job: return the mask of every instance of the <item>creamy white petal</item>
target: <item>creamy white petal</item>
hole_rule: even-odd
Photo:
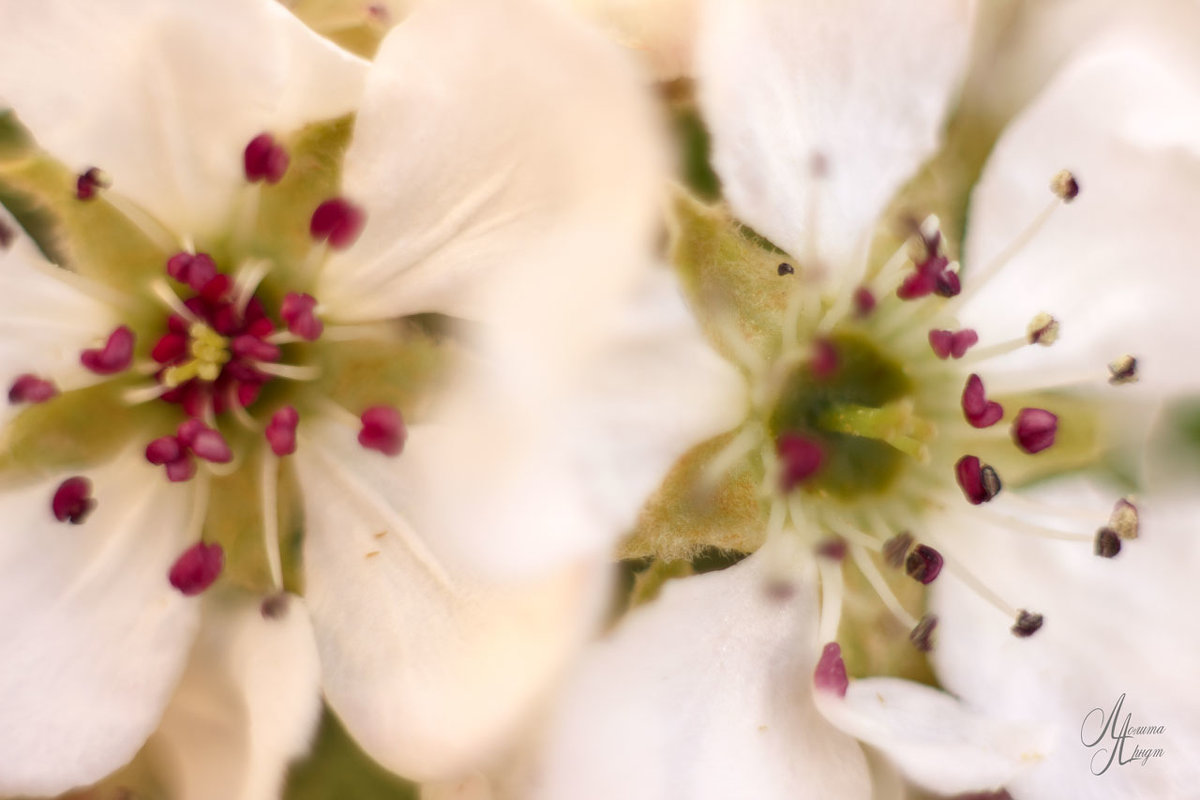
[[[1200,507],[1194,498],[1147,498],[1138,504],[1142,515],[1141,538],[1125,542],[1121,553],[1111,560],[1095,557],[1087,544],[1049,541],[987,525],[979,525],[958,555],[992,588],[1015,605],[1044,614],[1046,623],[1031,639],[1017,639],[1007,631],[1011,623],[949,572],[937,580],[931,603],[940,620],[934,663],[945,686],[973,706],[1000,717],[1056,725],[1055,753],[1008,787],[1018,800],[1083,796],[1100,800],[1134,797],[1187,797],[1195,790],[1195,761],[1186,755],[1200,748],[1200,695],[1193,676],[1200,674],[1200,650],[1189,615],[1200,603],[1200,587],[1194,578],[1200,568],[1200,541],[1195,534]],[[1165,734],[1128,740],[1123,758],[1130,759],[1134,746],[1165,749],[1165,757],[1113,767],[1098,776],[1112,752],[1111,740],[1089,749],[1083,742],[1085,718],[1099,707],[1106,721],[1121,694],[1125,699],[1119,722],[1132,713],[1132,726],[1165,726]],[[1045,503],[1096,508],[1103,520],[1118,492],[1075,480],[1048,488],[1039,496]],[[1087,733],[1093,739],[1103,726],[1097,712]]]
[[[509,742],[534,703],[596,621],[605,588],[603,560],[567,564],[516,583],[491,584],[444,564],[438,553],[437,531],[414,528],[401,514],[403,495],[414,490],[395,468],[396,461],[358,448],[352,430],[316,421],[307,427],[295,459],[305,498],[306,599],[314,622],[327,700],[361,746],[384,766],[415,780],[437,780],[463,775]],[[458,501],[470,503],[469,486]]]
[[[699,8],[699,0],[568,0],[568,2],[601,26],[620,43],[637,53],[650,67],[655,78],[663,82],[691,76],[694,45]]]
[[[18,375],[29,373],[53,381],[62,389],[81,386],[95,378],[80,365],[79,356],[83,349],[101,344],[118,323],[116,315],[110,307],[81,287],[86,286],[81,279],[46,262],[28,237],[19,233],[9,249],[0,248],[0,389],[6,392]],[[16,410],[5,402],[0,408],[0,422],[7,421]],[[0,224],[6,224],[7,217],[0,215]]]
[[[476,568],[503,575],[528,572],[605,551],[632,528],[639,509],[676,460],[691,447],[740,423],[746,412],[744,381],[734,368],[718,356],[701,335],[669,270],[656,268],[646,273],[632,302],[611,323],[611,342],[593,358],[571,366],[574,372],[560,376],[566,386],[541,388],[521,362],[520,349],[497,354],[489,365],[443,400],[437,426],[414,430],[398,468],[413,489],[400,501],[417,529],[435,530],[447,550]]]
[[[47,150],[75,169],[99,166],[113,179],[113,190],[132,198],[182,234],[209,235],[226,220],[234,190],[243,182],[242,151],[250,139],[265,130],[285,131],[308,121],[349,113],[358,103],[366,63],[315,35],[274,0],[214,0],[200,4],[184,0],[109,0],[82,4],[61,0],[32,3],[2,0],[0,15],[5,21],[5,46],[0,52],[0,92]]]
[[[168,795],[176,800],[268,800],[279,797],[288,763],[308,750],[321,712],[318,657],[308,614],[300,599],[290,596],[285,612],[279,618],[263,618],[260,598],[215,597],[205,604],[202,627],[180,684],[167,707],[158,730],[150,740],[147,750],[161,771]]]
[[[183,667],[199,619],[199,605],[170,587],[168,569],[184,548],[187,488],[167,483],[137,452],[83,473],[92,481],[97,507],[81,526],[56,522],[51,512],[51,499],[64,474],[47,475],[41,482],[0,492],[0,517],[4,520],[0,546],[0,649],[0,718],[0,793],[7,795],[49,795],[98,780],[130,760],[155,728]]]
[[[786,600],[768,595],[772,555],[769,547],[726,570],[669,583],[654,604],[632,612],[609,638],[591,647],[571,680],[548,728],[533,797],[548,800],[610,800],[618,797],[630,800],[745,798],[800,800],[807,798],[870,798],[867,767],[859,744],[825,723],[813,703],[810,687],[816,656],[816,603],[811,585],[798,585]]]
[[[451,0],[423,5],[389,34],[374,62],[345,166],[344,193],[367,208],[366,228],[357,244],[330,260],[322,274],[316,295],[337,319],[366,319],[432,311],[498,322],[543,351],[563,349],[564,343],[586,338],[616,298],[622,297],[644,265],[641,255],[649,244],[661,189],[657,145],[639,78],[617,47],[565,10],[530,0]]]
[[[713,161],[730,204],[743,220],[797,258],[816,252],[829,268],[853,274],[865,255],[868,231],[892,196],[938,145],[942,125],[964,69],[973,5],[969,0],[936,0],[915,6],[900,0],[706,0],[702,14],[696,56],[701,104],[713,137]],[[827,178],[814,181],[814,157],[823,162]]]
[[[1075,172],[1082,190],[1075,202],[1057,210],[1039,235],[1023,248],[963,309],[962,320],[976,329],[984,343],[1020,336],[1036,313],[1047,310],[1061,321],[1062,335],[1050,349],[1029,348],[987,365],[998,381],[1019,382],[1002,373],[1033,369],[1044,380],[1089,369],[1103,380],[1106,363],[1127,352],[1138,357],[1142,390],[1163,393],[1200,388],[1200,371],[1179,367],[1192,361],[1200,338],[1194,319],[1194,298],[1200,294],[1200,273],[1194,266],[1196,230],[1187,210],[1200,205],[1200,77],[1144,47],[1124,45],[1086,55],[1066,69],[1000,139],[973,198],[964,283],[970,291],[972,270],[983,270],[1052,199],[1048,179],[1063,167]]]
[[[1050,732],[1035,725],[1012,723],[970,710],[949,694],[911,681],[885,677],[851,680],[845,698],[824,692],[815,692],[818,710],[840,730],[879,750],[910,779],[923,787],[944,794],[999,789],[1027,767],[1046,758],[1050,747]]]

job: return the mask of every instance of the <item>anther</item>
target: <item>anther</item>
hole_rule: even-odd
[[[874,295],[868,288],[859,286],[854,292],[853,299],[856,315],[861,318],[868,316],[874,310],[877,301]]]
[[[360,445],[367,449],[375,450],[389,456],[396,456],[402,452],[407,435],[406,429],[399,411],[388,406],[374,406],[365,410],[360,417],[362,427],[357,437]]]
[[[829,642],[824,647],[813,676],[815,689],[835,693],[840,697],[844,697],[848,688],[849,682],[844,662],[841,655],[840,645],[835,642]]]
[[[176,561],[169,571],[169,580],[172,586],[186,596],[195,596],[210,587],[220,574],[224,565],[224,551],[219,543],[208,544],[201,541],[186,550]]]
[[[233,457],[232,451],[222,435],[217,431],[211,428],[206,427],[196,432],[191,438],[189,448],[197,457],[212,463],[229,463]]]
[[[1018,613],[1015,623],[1010,630],[1016,636],[1020,638],[1027,638],[1033,635],[1042,627],[1044,620],[1043,615],[1032,613],[1026,610],[1022,609]]]
[[[260,612],[264,619],[273,620],[278,620],[284,618],[288,611],[290,603],[288,594],[285,592],[279,592],[268,596],[263,599],[260,606]]]
[[[80,476],[74,476],[63,481],[57,488],[53,496],[51,505],[54,516],[60,522],[68,522],[72,524],[81,524],[96,506],[96,500],[91,497],[91,483],[87,478]]]
[[[944,562],[943,558],[937,550],[926,545],[919,545],[908,555],[905,567],[906,573],[915,580],[926,585],[934,581],[940,573]]]
[[[320,204],[313,214],[310,223],[310,235],[315,240],[328,242],[329,246],[335,249],[345,249],[352,245],[361,233],[365,222],[365,212],[358,206],[343,198],[333,198]]]
[[[317,304],[315,298],[308,294],[289,292],[285,296],[281,305],[280,315],[291,333],[307,341],[313,341],[319,338],[323,331],[323,323],[315,316],[314,311]]]
[[[893,568],[898,568],[903,565],[908,552],[914,541],[913,536],[907,531],[902,531],[889,539],[883,544],[882,551],[885,562]]]
[[[1065,202],[1070,202],[1078,196],[1080,189],[1079,185],[1073,173],[1068,170],[1064,169],[1055,174],[1050,183],[1050,187],[1053,193]]]
[[[243,160],[246,179],[250,182],[264,181],[270,184],[277,184],[286,172],[290,162],[290,158],[286,150],[268,133],[263,133],[251,140],[245,148]]]
[[[780,487],[783,492],[789,492],[797,486],[810,478],[819,471],[824,462],[824,450],[818,442],[808,437],[794,433],[783,433],[776,439],[776,453],[780,460],[781,469],[780,478]]]
[[[837,350],[828,339],[817,339],[812,346],[812,355],[809,366],[814,378],[824,380],[833,376],[837,371],[840,361]]]
[[[272,451],[277,456],[283,456],[293,454],[296,448],[296,430],[299,419],[298,412],[291,406],[285,406],[275,411],[265,429],[265,436]]]
[[[184,447],[175,436],[163,436],[152,441],[146,446],[145,457],[150,464],[158,466],[165,465],[175,461],[186,455]]]
[[[944,360],[950,358],[959,359],[973,346],[978,342],[978,334],[972,329],[967,328],[957,331],[942,330],[938,329],[930,330],[928,337],[931,348],[937,357]]]
[[[169,258],[166,265],[166,270],[169,276],[182,283],[186,284],[196,292],[200,292],[217,276],[218,272],[215,261],[207,253],[199,253],[179,252]]]
[[[956,479],[966,498],[973,505],[983,504],[993,499],[1001,490],[1001,482],[999,476],[991,466],[982,464],[976,456],[968,455],[960,458],[955,467]]]
[[[50,381],[31,374],[27,373],[18,376],[9,389],[8,398],[10,404],[33,403],[35,404],[45,402],[58,394],[58,388]]]
[[[1050,346],[1058,339],[1060,331],[1060,323],[1048,313],[1040,312],[1028,324],[1026,332],[1028,343],[1044,346]]]
[[[1098,530],[1095,538],[1094,551],[1095,555],[1103,558],[1110,559],[1119,554],[1122,546],[1120,537],[1117,532],[1107,527]]]
[[[843,539],[834,537],[824,540],[817,545],[816,552],[818,556],[835,561],[841,561],[846,557],[847,547],[846,543]]]
[[[15,240],[16,234],[14,230],[2,219],[0,219],[0,249],[7,250]]]
[[[933,648],[933,634],[938,622],[937,616],[932,614],[925,614],[911,631],[909,637],[910,641],[919,652],[930,652]]]
[[[1139,515],[1137,507],[1127,498],[1121,498],[1114,506],[1107,527],[1115,532],[1122,539],[1137,539],[1139,534]]]
[[[1026,453],[1035,454],[1053,446],[1056,437],[1058,421],[1058,416],[1047,410],[1035,408],[1021,408],[1012,425],[1012,437],[1019,448]]]
[[[84,350],[80,356],[80,361],[83,366],[94,373],[101,375],[111,375],[127,369],[132,362],[134,339],[134,333],[126,326],[120,326],[110,334],[103,347]]]
[[[95,167],[90,167],[77,177],[75,193],[76,198],[80,200],[92,200],[100,189],[108,188],[111,184],[109,177],[102,171]]]
[[[234,338],[230,344],[230,351],[235,357],[251,359],[261,361],[277,361],[281,354],[279,347],[254,336],[244,334]]]
[[[795,273],[795,269],[790,263],[782,262],[777,266],[777,274],[780,276],[791,275]]]
[[[1137,360],[1133,355],[1125,354],[1107,365],[1110,375],[1108,382],[1113,385],[1119,385],[1133,383],[1138,380],[1137,369]]]
[[[971,374],[964,388],[962,396],[962,408],[965,418],[975,428],[986,428],[1000,421],[1004,414],[1003,407],[998,403],[987,399],[982,381],[977,374]]]

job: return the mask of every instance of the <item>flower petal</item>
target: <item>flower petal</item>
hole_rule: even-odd
[[[1055,753],[1008,787],[1016,798],[1088,797],[1103,800],[1132,797],[1184,797],[1195,790],[1195,769],[1185,754],[1200,748],[1200,697],[1193,677],[1200,672],[1200,650],[1185,613],[1200,604],[1200,585],[1193,579],[1200,567],[1200,542],[1194,534],[1200,507],[1194,497],[1150,498],[1140,502],[1141,538],[1128,541],[1115,559],[1097,558],[1086,544],[1046,540],[987,524],[971,531],[970,550],[959,554],[989,587],[1014,604],[1044,614],[1045,624],[1034,636],[1021,640],[1008,633],[1010,622],[951,573],[939,577],[931,602],[941,622],[933,661],[945,686],[975,707],[1008,719],[1056,725]],[[1166,757],[1114,766],[1097,776],[1111,754],[1112,740],[1088,749],[1082,740],[1084,719],[1098,707],[1107,720],[1119,696],[1126,695],[1121,715],[1132,714],[1131,726],[1166,726],[1164,735],[1137,736],[1127,741],[1123,758],[1129,760],[1135,746],[1165,749]],[[1036,498],[1046,504],[1096,508],[1102,518],[1112,506],[1115,493],[1107,487],[1076,480],[1050,486]],[[1091,736],[1102,728],[1096,713]]]
[[[33,3],[2,0],[0,14],[5,19],[5,46],[0,54],[0,93],[35,134],[42,146],[78,170],[99,166],[112,178],[114,190],[131,198],[182,234],[209,235],[226,220],[234,190],[244,182],[242,152],[249,140],[265,130],[285,131],[309,121],[346,114],[357,105],[366,64],[314,34],[274,0],[215,0],[198,5],[187,0],[133,0],[79,4],[64,0]]]
[[[307,533],[305,541],[306,597],[314,622],[328,701],[357,742],[385,767],[419,781],[458,777],[506,743],[548,681],[554,677],[598,616],[604,582],[602,561],[577,563],[515,583],[493,584],[444,566],[437,549],[436,531],[413,529],[401,515],[401,498],[412,490],[388,458],[356,448],[352,431],[318,421],[310,426],[294,458],[304,492]]]
[[[288,762],[308,749],[321,711],[319,664],[309,616],[300,599],[290,596],[280,618],[264,618],[259,599],[215,598],[205,606],[202,628],[179,686],[166,709],[160,726],[147,748],[162,767],[169,796],[181,800],[205,800],[218,797],[233,800],[254,800],[279,796]]]
[[[772,555],[769,546],[732,568],[669,583],[654,604],[632,612],[610,638],[593,646],[570,682],[550,724],[535,777],[535,798],[656,800],[670,798],[843,798],[871,797],[866,763],[858,743],[825,724],[815,708],[809,688],[816,654],[815,628],[816,606],[811,585],[795,586],[790,598],[773,597],[768,593]]]
[[[0,607],[8,610],[0,616],[0,706],[5,723],[0,733],[0,793],[7,795],[52,795],[99,779],[129,761],[154,729],[179,676],[198,623],[199,607],[168,584],[168,569],[184,547],[186,491],[161,479],[138,453],[129,453],[87,472],[98,505],[79,527],[55,521],[49,505],[62,476],[0,493],[0,515],[5,521],[5,533],[0,539]]]
[[[449,1],[422,5],[387,37],[374,63],[345,164],[344,193],[367,210],[367,224],[357,244],[325,265],[316,293],[333,317],[345,320],[373,319],[428,311],[493,321],[524,330],[544,349],[587,335],[597,311],[603,314],[628,288],[642,265],[641,254],[650,244],[660,188],[659,155],[639,77],[614,45],[564,10],[528,0]]]
[[[1106,377],[1104,365],[1126,352],[1138,357],[1141,382],[1157,393],[1200,388],[1200,373],[1177,365],[1190,363],[1200,342],[1192,301],[1200,292],[1200,274],[1193,266],[1195,228],[1182,210],[1200,205],[1200,77],[1144,48],[1126,43],[1093,52],[1072,63],[1002,136],[973,197],[963,289],[972,291],[971,271],[984,269],[1053,199],[1048,189],[1049,178],[1062,168],[1072,169],[1082,187],[1078,198],[1060,210],[965,307],[961,318],[975,329],[985,343],[1020,336],[1037,312],[1051,312],[1062,324],[1062,335],[1050,349],[1027,348],[988,364],[1001,388],[1016,380],[1016,371],[1038,370],[1034,381],[1090,367],[1100,380]]]
[[[780,0],[709,0],[702,14],[696,59],[702,108],[713,135],[713,163],[724,184],[724,193],[740,217],[783,249],[802,259],[813,251],[835,270],[853,272],[863,256],[870,228],[893,195],[937,146],[942,124],[964,68],[973,7],[971,0],[923,2],[917,14],[910,3],[892,0],[810,1]],[[827,171],[827,178],[815,180],[813,172]]]
[[[1001,788],[1028,765],[1044,759],[1050,747],[1048,732],[1034,725],[1009,722],[970,711],[953,696],[924,685],[895,678],[870,678],[851,681],[844,699],[825,692],[816,692],[817,705],[824,716],[840,730],[878,749],[910,779],[928,789],[946,795]]]

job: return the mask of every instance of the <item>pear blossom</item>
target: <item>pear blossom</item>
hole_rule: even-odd
[[[1014,796],[1053,797],[1094,792],[1094,777],[1070,750],[1085,715],[1138,673],[1124,660],[1080,678],[1101,655],[1101,633],[1149,646],[1161,669],[1173,669],[1168,624],[1112,627],[1103,616],[1122,601],[1097,587],[1122,585],[1166,564],[1187,512],[1137,497],[1109,481],[1102,495],[1064,487],[1046,495],[1026,487],[1117,461],[1133,465],[1162,399],[1196,390],[1199,372],[1179,368],[1196,342],[1188,321],[1197,278],[1185,267],[1188,199],[1196,104],[1192,66],[1157,62],[1146,49],[1117,48],[1085,58],[1064,73],[998,143],[971,207],[962,267],[951,257],[952,235],[932,217],[909,225],[907,239],[889,258],[869,255],[887,205],[933,150],[961,68],[970,16],[969,4],[848,3],[834,8],[782,2],[713,2],[706,4],[698,47],[699,98],[713,137],[713,160],[731,210],[775,247],[735,230],[725,212],[681,200],[674,258],[695,311],[714,346],[739,368],[750,411],[738,427],[695,448],[672,472],[644,512],[626,554],[689,560],[705,545],[756,553],[722,571],[674,581],[590,650],[545,733],[537,781],[542,797],[869,797],[880,768],[855,740],[882,754],[907,780],[943,795],[1010,788]],[[868,587],[916,651],[931,652],[946,686],[962,698],[893,677],[860,678],[864,650],[845,654],[843,615],[864,600],[847,586],[851,575]],[[1157,713],[1185,746],[1195,741],[1191,699],[1167,711],[1184,687],[1165,681],[1161,691],[1143,691],[1145,724]],[[1122,777],[1106,790],[1170,795],[1188,785],[1182,760],[1169,771]],[[1173,519],[1157,546],[1138,537],[1157,513]],[[1162,588],[1173,606],[1188,595],[1174,575]]]
[[[3,418],[4,517],[0,689],[0,794],[50,794],[93,782],[128,762],[144,744],[176,776],[177,796],[214,796],[269,795],[310,734],[318,691],[371,757],[414,779],[455,778],[500,749],[604,608],[607,550],[665,467],[695,439],[720,431],[707,413],[666,424],[642,409],[677,406],[681,395],[664,385],[636,405],[596,404],[597,393],[628,386],[646,364],[626,357],[649,339],[668,362],[694,342],[661,342],[642,306],[663,295],[669,276],[642,268],[653,233],[659,156],[635,72],[612,46],[558,10],[537,3],[451,2],[424,5],[391,32],[370,65],[315,36],[276,2],[140,0],[130,3],[5,2],[0,94],[6,103],[0,181],[14,221],[4,223],[0,353],[10,401]],[[242,727],[194,718],[212,692],[248,697]]]

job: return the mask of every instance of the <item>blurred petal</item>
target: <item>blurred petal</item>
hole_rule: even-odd
[[[358,104],[365,64],[315,35],[274,0],[214,0],[200,4],[184,0],[114,0],[81,4],[65,0],[32,3],[1,0],[0,15],[5,21],[5,46],[0,52],[0,93],[46,149],[76,169],[98,166],[112,177],[114,190],[136,201],[182,234],[206,235],[225,222],[234,190],[243,183],[242,150],[252,137],[266,130],[285,131],[309,121],[346,114]]]
[[[408,456],[404,453],[395,461],[357,447],[352,431],[319,422],[310,426],[295,458],[304,491],[307,534],[305,539],[306,597],[313,619],[321,658],[326,698],[358,743],[381,764],[414,780],[437,780],[459,776],[511,740],[514,729],[593,624],[600,606],[603,568],[600,561],[569,564],[518,583],[490,584],[444,566],[438,555],[438,531],[411,527],[401,514],[403,496],[415,490],[394,466]],[[458,502],[470,502],[469,485]]]
[[[1082,188],[1077,200],[1058,210],[1042,231],[964,308],[961,318],[975,328],[984,342],[1020,336],[1033,315],[1046,310],[1060,320],[1063,333],[1051,349],[1026,348],[988,365],[998,390],[1006,386],[1004,372],[1033,371],[1045,378],[1089,367],[1102,379],[1105,364],[1125,353],[1136,355],[1143,389],[1158,393],[1200,388],[1200,371],[1178,367],[1192,362],[1200,341],[1200,331],[1194,323],[1194,298],[1200,291],[1200,272],[1194,268],[1196,233],[1189,211],[1200,203],[1200,80],[1145,49],[1127,46],[1099,51],[1072,64],[1008,130],[997,145],[973,198],[964,285],[971,289],[971,270],[984,268],[1052,199],[1046,185],[1059,169],[1070,168]]]
[[[743,220],[795,257],[805,257],[812,248],[833,270],[854,270],[856,255],[862,261],[868,232],[892,196],[938,146],[942,124],[964,69],[973,5],[972,0],[931,0],[918,8],[901,0],[707,0],[702,16],[696,57],[702,108],[713,135],[713,160],[731,206]],[[823,164],[828,177],[814,181],[814,157]]]
[[[871,678],[851,681],[844,699],[825,692],[815,692],[817,705],[823,715],[841,731],[877,748],[912,781],[943,795],[997,789],[1005,785],[1024,768],[1045,758],[1049,747],[1049,734],[1033,725],[1011,723],[971,711],[952,696],[927,686],[894,678]]]
[[[659,191],[658,152],[640,80],[617,48],[566,11],[531,0],[451,0],[423,5],[388,35],[373,65],[345,165],[344,193],[367,209],[367,224],[360,240],[345,253],[329,260],[316,292],[335,318],[359,320],[433,311],[505,324],[508,336],[524,336],[536,352],[565,350],[568,343],[586,339],[614,299],[623,295],[642,267],[642,252],[650,242]]]
[[[1193,677],[1200,673],[1200,646],[1192,632],[1189,612],[1200,605],[1200,585],[1193,579],[1200,567],[1200,542],[1195,533],[1200,507],[1195,497],[1150,498],[1140,502],[1141,537],[1127,542],[1115,559],[1100,559],[1080,543],[1044,540],[1002,527],[982,526],[970,536],[969,563],[989,587],[1011,602],[1045,615],[1045,625],[1031,639],[1017,639],[1008,632],[1009,621],[949,572],[937,580],[931,606],[941,619],[934,663],[945,686],[973,706],[1003,718],[1056,725],[1055,753],[1009,785],[1014,798],[1048,799],[1083,795],[1100,800],[1134,797],[1186,797],[1195,789],[1195,767],[1184,754],[1200,749],[1200,696]],[[1127,695],[1120,715],[1132,714],[1131,726],[1165,726],[1165,735],[1130,738],[1123,757],[1130,758],[1134,746],[1165,749],[1166,757],[1114,767],[1098,777],[1090,772],[1107,763],[1109,742],[1089,750],[1082,742],[1083,719],[1095,708],[1102,708],[1106,720],[1120,695]],[[1076,480],[1051,486],[1037,495],[1044,503],[1096,508],[1102,519],[1116,495],[1111,488]]]
[[[163,763],[169,796],[178,800],[262,800],[279,796],[288,762],[307,751],[320,713],[319,665],[309,617],[301,601],[291,596],[282,618],[264,619],[259,599],[215,599],[205,606],[202,628],[178,689],[168,705],[160,727],[150,741],[151,752]]]
[[[836,797],[842,800],[871,797],[866,765],[858,743],[827,725],[815,708],[809,687],[816,654],[816,605],[811,586],[796,586],[792,596],[782,599],[769,595],[770,546],[732,568],[668,583],[653,605],[633,611],[610,638],[593,646],[567,688],[548,729],[534,798],[654,800],[685,797],[694,800],[738,797],[789,800]]]
[[[58,523],[51,514],[50,501],[63,475],[22,488],[9,488],[0,494],[0,515],[6,522],[0,544],[0,651],[0,714],[6,723],[0,729],[0,795],[49,795],[98,780],[129,761],[153,731],[181,672],[198,623],[199,606],[169,586],[167,571],[184,547],[187,490],[162,480],[137,452],[83,473],[91,480],[97,506],[80,526]]]
[[[568,0],[571,4],[602,26],[620,43],[639,54],[650,67],[655,78],[664,81],[690,77],[692,72],[692,54],[699,11],[698,0]]]

